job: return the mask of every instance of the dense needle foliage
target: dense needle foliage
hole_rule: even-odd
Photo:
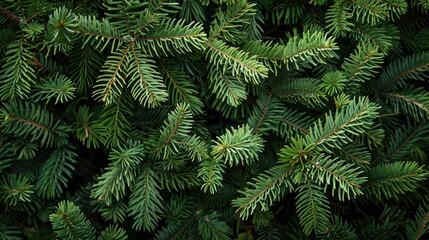
[[[303,1],[281,0],[86,0],[66,1],[44,0],[0,0],[0,239],[99,239],[427,239],[429,220],[428,156],[429,152],[429,0],[317,0]]]

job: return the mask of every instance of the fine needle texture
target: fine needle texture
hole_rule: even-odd
[[[141,239],[214,240],[393,239],[429,239],[429,137],[429,1],[423,0],[98,0],[56,1],[52,0],[5,0],[0,2],[0,240],[26,239],[105,240]]]

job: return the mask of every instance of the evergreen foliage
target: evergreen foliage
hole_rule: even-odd
[[[427,239],[429,235],[428,149],[429,143],[429,2],[422,0],[313,0],[309,1],[273,0],[101,0],[92,1],[2,0],[0,7],[0,239],[219,239]]]

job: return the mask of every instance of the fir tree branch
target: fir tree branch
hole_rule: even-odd
[[[361,186],[349,180],[343,176],[338,174],[334,172],[328,168],[326,168],[317,163],[313,164],[313,166],[314,166],[322,171],[326,172],[331,175],[335,177],[335,178],[340,180],[343,181],[349,185],[353,187],[360,188]]]
[[[85,217],[81,211],[73,202],[66,201],[62,201],[58,203],[55,212],[49,215],[49,219],[57,236],[62,239],[82,239],[95,240],[95,229],[91,224]]]
[[[347,86],[348,93],[355,94],[359,91],[360,86],[362,83],[371,79],[377,71],[375,69],[380,67],[382,63],[383,54],[378,51],[377,47],[370,44],[364,45],[358,45],[354,53],[345,60],[342,66],[345,75],[348,79]]]
[[[51,153],[49,157],[44,163],[40,171],[41,172],[37,181],[36,188],[36,192],[40,197],[48,199],[52,199],[61,195],[67,187],[69,179],[71,179],[73,173],[75,169],[75,165],[77,161],[77,155],[74,148],[65,146],[66,147],[58,148],[53,152]]]
[[[251,184],[252,188],[247,188],[243,191],[238,191],[245,196],[233,200],[232,203],[234,207],[237,207],[236,213],[239,213],[239,215],[242,219],[246,219],[253,213],[256,208],[260,207],[262,211],[266,210],[276,201],[283,195],[286,189],[293,190],[293,185],[287,177],[294,172],[295,168],[293,167],[291,168],[283,166],[277,166],[268,170],[261,174],[257,177],[252,180]]]
[[[209,86],[213,92],[220,101],[225,102],[229,105],[235,107],[239,106],[243,101],[247,98],[246,85],[242,82],[237,77],[232,75],[229,71],[225,73],[223,73],[214,69],[211,69],[209,75],[210,82]]]
[[[349,164],[342,160],[335,159],[331,159],[322,155],[314,157],[315,158],[308,162],[310,166],[308,176],[313,179],[316,183],[320,185],[324,184],[324,191],[326,192],[329,186],[331,186],[331,192],[333,197],[336,193],[339,200],[344,201],[346,195],[347,199],[351,199],[363,194],[362,188],[362,184],[366,182],[367,178],[361,174],[364,172],[358,167],[353,164]]]
[[[425,233],[426,232],[427,232],[429,220],[429,209],[424,216],[423,222],[422,220],[418,229],[418,232],[417,232],[415,240],[417,240],[421,238]]]
[[[397,75],[384,85],[384,87],[390,88],[392,85],[396,83],[401,79],[413,73],[421,70],[426,70],[424,69],[429,68],[429,62],[424,64],[416,66],[415,66],[411,68],[406,70],[407,71],[402,72]]]
[[[180,112],[179,118],[177,120],[176,124],[174,125],[172,130],[166,141],[162,144],[161,148],[171,143],[171,142],[176,134],[177,130],[179,127],[185,114],[185,110],[187,109],[181,109]],[[156,149],[159,150],[159,149],[160,148]]]
[[[32,57],[31,52],[26,48],[30,48],[29,44],[25,41],[24,34],[22,34],[19,40],[11,43],[7,46],[7,50],[5,54],[3,59],[4,63],[0,72],[0,100],[23,99],[27,98],[32,86],[36,83],[36,73],[34,69],[27,63],[30,63]]]
[[[127,141],[129,142],[112,150],[109,157],[110,162],[107,168],[104,169],[107,171],[97,178],[98,182],[94,184],[91,193],[91,197],[110,206],[113,202],[113,200],[120,201],[125,194],[126,187],[131,187],[137,174],[137,169],[144,156],[144,146],[138,142]]]
[[[165,86],[162,82],[161,76],[155,69],[154,61],[148,58],[148,56],[142,54],[136,51],[136,49],[133,43],[130,43],[131,49],[129,58],[126,63],[128,71],[126,77],[130,79],[127,87],[131,87],[131,93],[135,99],[136,99],[143,105],[149,107],[154,107],[159,106],[163,102],[167,101],[168,95]]]
[[[148,85],[143,76],[142,69],[139,63],[139,58],[137,57],[135,49],[134,44],[131,44],[131,51],[133,55],[133,60],[137,68],[140,81],[139,80],[140,85],[143,85],[144,87],[144,88],[149,95],[149,99],[152,99],[151,102],[157,103],[155,95],[149,88]]]
[[[107,147],[114,147],[126,142],[127,137],[129,137],[129,131],[131,128],[131,124],[127,117],[134,115],[130,108],[131,102],[127,95],[120,95],[117,100],[115,104],[111,104],[103,107],[101,114],[101,123],[94,125],[98,128],[100,128],[100,132],[104,135],[100,138]]]
[[[366,148],[359,145],[355,143],[351,143],[351,144],[341,147],[343,148],[338,148],[334,151],[340,159],[342,159],[346,160],[355,164],[363,169],[368,170],[372,157],[370,153]]]
[[[320,31],[313,32],[307,31],[301,36],[295,36],[289,39],[289,41],[284,45],[272,42],[252,41],[244,45],[243,49],[248,52],[254,54],[271,69],[275,69],[279,67],[277,62],[284,63],[289,70],[289,64],[293,64],[297,69],[301,66],[307,67],[309,63],[313,65],[317,63],[325,63],[325,58],[331,58],[335,56],[334,51],[339,49],[333,38]]]
[[[396,160],[394,159],[400,160],[396,157],[399,153],[400,155],[399,157],[401,157],[406,154],[409,154],[409,150],[405,153],[400,154],[400,153],[405,148],[407,148],[407,146],[415,146],[415,142],[417,138],[428,131],[425,126],[427,123],[426,121],[422,121],[420,124],[412,128],[411,131],[408,129],[404,129],[409,131],[405,131],[405,139],[402,139],[401,136],[395,135],[395,138],[392,140],[395,142],[389,145],[390,146],[387,153],[387,159]],[[398,145],[394,143],[398,141],[396,140],[402,140],[399,145]],[[397,134],[401,135],[402,131],[398,130]]]
[[[309,130],[293,122],[289,121],[286,119],[285,119],[280,120],[284,123],[286,123],[286,124],[298,129],[305,134],[309,134]]]
[[[327,11],[325,15],[327,26],[328,30],[329,29],[328,33],[332,33],[335,36],[341,35],[342,36],[346,35],[346,33],[351,31],[355,24],[351,20],[352,16],[350,13],[351,10],[349,6],[349,1],[343,0],[334,2]]]
[[[180,227],[180,229],[178,229],[170,239],[174,239],[172,240],[178,239],[180,238],[180,234],[183,232],[195,221],[194,216],[190,216],[192,217],[189,217],[183,226]]]
[[[155,157],[159,159],[165,159],[175,152],[176,154],[179,150],[176,145],[178,145],[178,142],[187,138],[189,133],[192,126],[193,120],[189,107],[186,103],[177,104],[176,109],[171,112],[165,122],[163,127],[159,133],[152,135],[148,142],[149,152]]]
[[[244,125],[231,131],[227,128],[226,133],[217,138],[214,144],[211,154],[215,159],[219,160],[223,159],[225,164],[229,163],[230,166],[237,165],[250,165],[257,157],[260,152],[262,152],[263,146],[263,139],[258,135],[252,133],[252,129],[251,129],[246,125]]]
[[[49,112],[45,109],[35,104],[15,102],[10,102],[8,103],[4,103],[4,108],[0,108],[0,115],[4,119],[0,124],[4,133],[12,134],[26,138],[29,137],[32,141],[36,140],[40,142],[42,146],[53,147],[60,147],[66,145],[68,142],[68,134],[72,129],[67,125],[58,120],[55,121],[53,114]]]
[[[380,10],[374,6],[373,8],[368,4],[362,3],[357,0],[352,0],[352,2],[364,9],[369,10],[367,11],[372,12],[376,14],[380,14],[385,13],[381,10]]]
[[[314,124],[314,125],[310,130],[310,134],[306,135],[305,137],[307,144],[313,148],[319,148],[327,152],[331,152],[328,147],[338,146],[351,142],[351,139],[342,133],[347,132],[356,135],[361,134],[372,125],[372,121],[377,115],[377,111],[379,107],[372,103],[366,98],[359,98],[353,100],[346,106],[336,113],[335,117],[330,113],[326,117],[325,126],[320,122]]]
[[[101,21],[97,20],[95,17],[85,16],[79,16],[79,25],[80,27],[76,29],[84,36],[84,41],[83,45],[89,44],[95,46],[95,48],[100,48],[101,52],[110,43],[112,44],[111,49],[112,51],[120,47],[125,40],[124,38],[119,35],[118,31],[106,18]]]
[[[387,91],[393,91],[398,90],[399,87],[403,87],[405,85],[404,80],[409,79],[424,80],[429,70],[429,52],[420,52],[412,55],[400,58],[392,62],[381,72],[379,81],[374,82],[373,86],[378,90]]]
[[[352,12],[355,18],[363,23],[369,23],[372,25],[374,25],[386,19],[388,14],[387,12],[387,8],[386,4],[381,2],[382,1],[374,0],[351,0],[353,9],[352,8]]]
[[[270,106],[270,102],[272,97],[272,93],[270,91],[269,93],[265,102],[265,103],[262,108],[262,113],[260,117],[255,126],[253,126],[253,130],[252,133],[256,134],[259,128],[260,128],[262,124],[264,119],[265,119]]]
[[[22,175],[19,175],[15,173],[9,174],[2,174],[0,181],[0,201],[2,205],[8,208],[18,205],[24,202],[30,202],[33,197],[34,191],[34,186],[30,183],[28,178]]]
[[[235,100],[229,102],[231,102],[235,103],[230,105],[234,105],[232,106],[237,105],[244,99],[241,99],[235,94],[233,89],[228,81],[226,76],[222,74],[220,78],[227,88],[229,94],[227,95],[233,96],[231,97]]]
[[[329,204],[327,197],[323,193],[323,188],[320,187],[310,182],[305,183],[295,190],[299,192],[296,197],[296,202],[297,214],[304,229],[303,230],[305,234],[309,235],[313,231],[320,233],[325,232],[329,222],[328,216],[330,215],[330,211]]]
[[[273,89],[273,93],[285,101],[288,102],[306,105],[310,107],[318,106],[322,106],[326,100],[325,93],[321,89],[319,85],[319,79],[307,78],[289,78],[274,84]]]
[[[401,110],[406,113],[410,114],[413,117],[417,119],[426,119],[429,115],[429,93],[425,89],[421,88],[413,88],[411,84],[411,86],[406,88],[401,92],[397,93],[382,93],[386,98],[389,102],[395,103],[394,108],[396,113],[400,113]]]
[[[128,210],[131,216],[133,216],[134,221],[133,226],[132,224],[133,229],[151,231],[155,230],[157,223],[160,219],[160,214],[163,208],[162,201],[162,197],[160,193],[160,187],[158,183],[159,176],[152,170],[150,166],[144,166],[136,183],[132,188],[132,193],[130,197],[129,206]]]
[[[140,45],[144,52],[152,56],[160,57],[181,54],[185,54],[193,51],[194,50],[202,50],[207,39],[202,27],[200,24],[192,22],[186,25],[184,20],[174,21],[176,20],[168,20],[162,22],[155,27],[151,29],[141,38],[136,38],[136,44]]]
[[[97,85],[95,85],[95,90],[93,94],[95,99],[106,103],[107,105],[116,102],[117,99],[121,92],[121,89],[125,83],[125,72],[127,71],[126,66],[126,61],[129,49],[129,45],[126,49],[122,49],[110,55],[104,64],[101,71],[103,74],[98,77],[97,81]]]
[[[419,166],[416,162],[396,161],[398,162],[380,164],[372,168],[368,171],[368,182],[363,187],[364,190],[368,197],[375,196],[379,201],[385,199],[397,199],[407,193],[414,191],[428,178],[429,174],[422,166]]]
[[[176,81],[176,76],[172,74],[170,70],[164,65],[166,64],[161,63],[160,65],[165,73],[168,79],[173,83],[174,87],[177,91],[179,94],[184,100],[188,105],[192,105],[190,101],[187,96],[188,95],[184,93],[182,89],[179,85],[177,79]]]
[[[13,114],[10,115],[6,118],[8,119],[15,120],[19,122],[22,122],[26,124],[34,127],[43,131],[45,131],[51,133],[52,133],[52,130],[49,128],[32,121],[31,120],[19,117]]]
[[[215,69],[224,71],[229,68],[231,71],[233,76],[242,76],[245,82],[251,82],[257,84],[262,78],[266,78],[268,73],[268,69],[262,64],[256,60],[256,56],[252,56],[236,48],[230,47],[221,41],[216,40],[206,42],[208,49],[206,52],[206,56],[207,56]]]
[[[210,27],[209,36],[209,41],[213,40],[217,38],[223,38],[225,41],[234,43],[241,42],[243,39],[244,35],[240,28],[242,26],[249,23],[249,18],[255,15],[256,11],[253,7],[257,6],[246,1],[239,1],[233,5],[227,8],[225,12],[220,8],[216,13],[216,18],[212,23]]]
[[[179,103],[183,101],[189,105],[192,112],[197,114],[201,113],[203,104],[198,95],[197,88],[195,84],[189,80],[189,76],[184,70],[177,66],[172,62],[160,62],[160,71],[164,78],[167,82],[167,87],[170,93],[171,98],[174,103]]]
[[[206,193],[208,189],[210,193],[210,194],[214,194],[219,190],[216,188],[224,186],[222,184],[224,170],[225,166],[217,159],[213,157],[212,157],[208,159],[207,159],[200,164],[200,168],[198,173],[198,177],[202,179],[204,183],[200,186],[204,193],[205,191]]]

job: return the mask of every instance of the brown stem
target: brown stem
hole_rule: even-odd
[[[0,14],[4,16],[14,25],[18,25],[19,23],[19,17],[10,11],[2,7],[0,7]]]

